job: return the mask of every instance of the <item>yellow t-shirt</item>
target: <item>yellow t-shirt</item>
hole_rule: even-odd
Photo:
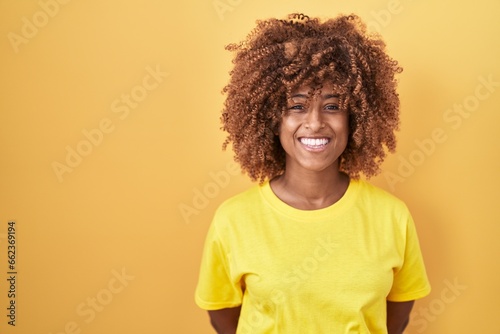
[[[428,294],[430,289],[413,221],[404,203],[388,193],[364,181],[351,181],[345,194],[339,201],[327,208],[315,210],[299,210],[284,203],[274,194],[268,182],[250,189],[225,201],[217,210],[206,239],[195,300],[202,309],[211,310],[242,306],[237,334],[277,333],[281,334],[328,333],[340,334],[357,333],[386,334],[386,301],[406,301],[418,299]]]

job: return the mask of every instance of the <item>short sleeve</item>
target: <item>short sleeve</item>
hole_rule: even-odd
[[[406,219],[406,231],[404,235],[404,242],[401,244],[404,245],[403,253],[403,261],[402,265],[394,270],[394,278],[392,288],[387,297],[388,301],[400,302],[414,300],[421,298],[429,294],[431,289],[426,272],[415,226],[409,212]]]
[[[240,282],[231,277],[230,260],[230,255],[225,249],[214,223],[213,222],[208,231],[204,247],[200,269],[198,284],[196,288],[195,297],[196,304],[201,308],[207,310],[215,310],[239,306],[242,302],[242,290]]]

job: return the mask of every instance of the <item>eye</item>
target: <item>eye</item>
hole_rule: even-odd
[[[294,104],[296,105],[291,105],[288,109],[291,111],[303,111],[305,110],[305,106],[300,104]]]
[[[325,106],[325,109],[329,111],[338,111],[340,109],[339,105],[335,104],[329,104]]]

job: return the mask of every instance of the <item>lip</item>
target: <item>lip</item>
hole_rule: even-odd
[[[301,146],[306,150],[310,152],[321,152],[325,150],[331,142],[331,138],[324,136],[303,136],[298,138],[298,140]]]

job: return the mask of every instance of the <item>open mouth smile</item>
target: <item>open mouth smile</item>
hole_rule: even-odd
[[[325,137],[323,138],[316,138],[300,137],[299,140],[302,145],[307,149],[311,151],[320,151],[324,149],[329,143],[330,139]]]

